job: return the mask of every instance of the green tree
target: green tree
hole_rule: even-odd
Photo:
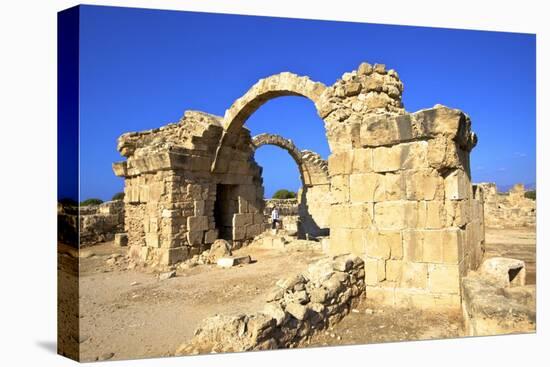
[[[280,189],[275,192],[273,196],[274,199],[289,199],[296,198],[296,194],[295,192],[284,189]]]
[[[524,195],[527,198],[534,200],[536,200],[536,190],[532,190],[530,191],[526,191]]]
[[[103,200],[95,198],[90,198],[85,200],[80,203],[80,207],[81,206],[98,205],[104,202],[103,201]]]
[[[123,200],[125,195],[124,192],[119,192],[115,194],[114,194],[112,198],[113,201],[119,200]]]

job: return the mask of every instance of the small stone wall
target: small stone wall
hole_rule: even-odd
[[[536,226],[536,201],[525,197],[525,189],[523,184],[517,184],[507,193],[499,193],[495,183],[480,183],[476,185],[482,189],[484,194],[484,219],[487,227],[495,228],[518,227],[532,227]]]
[[[176,354],[189,354],[231,352],[285,348],[293,347],[306,340],[315,333],[335,324],[351,311],[364,292],[364,263],[359,257],[344,255],[333,258],[326,258],[309,266],[307,272],[279,280],[274,288],[269,294],[264,308],[255,313],[234,315],[218,315],[205,319],[196,331],[192,340],[179,348]]]
[[[91,245],[100,242],[110,241],[114,239],[114,234],[124,232],[124,205],[123,201],[109,201],[98,205],[93,205],[80,207],[80,213],[79,217],[80,225],[80,245]]]

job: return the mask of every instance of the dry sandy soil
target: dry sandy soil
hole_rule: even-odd
[[[307,265],[322,256],[320,252],[313,250],[288,253],[251,247],[238,250],[236,254],[251,255],[254,263],[229,269],[220,269],[213,265],[202,265],[178,272],[177,277],[159,281],[157,274],[145,272],[141,269],[127,270],[127,259],[122,256],[113,264],[114,260],[108,261],[114,254],[124,255],[125,250],[107,243],[82,250],[80,256],[80,350],[83,361],[169,356],[184,342],[189,340],[201,320],[217,313],[228,313],[254,311],[262,305],[267,291],[280,278],[305,270]],[[455,337],[463,336],[461,315],[457,313],[428,313],[418,310],[371,309],[364,302],[333,328],[316,335],[305,346],[315,346],[370,343]],[[487,256],[509,256],[527,261],[528,283],[535,283],[535,229],[487,229],[486,234]],[[62,251],[64,257],[71,251]]]
[[[319,251],[306,251],[287,253],[250,247],[238,250],[234,253],[250,255],[255,262],[230,269],[222,269],[212,265],[201,265],[178,273],[177,277],[160,281],[156,274],[133,270],[125,270],[126,262],[121,258],[118,264],[110,266],[105,263],[112,253],[124,251],[108,243],[83,250],[81,254],[80,305],[81,354],[84,361],[165,356],[172,354],[185,341],[189,340],[201,320],[217,313],[237,313],[257,310],[265,301],[265,293],[282,277],[300,272],[322,255]]]

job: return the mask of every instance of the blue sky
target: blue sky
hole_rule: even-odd
[[[535,182],[535,35],[335,22],[107,7],[82,6],[80,23],[80,199],[94,197],[109,199],[115,193],[123,190],[123,180],[113,175],[111,163],[122,159],[116,149],[116,138],[125,132],[154,128],[179,119],[188,108],[220,115],[260,78],[284,71],[305,75],[329,85],[345,72],[355,69],[361,62],[380,63],[397,70],[405,86],[403,101],[408,112],[430,107],[437,103],[461,109],[470,115],[480,142],[470,155],[473,181],[493,181],[500,185]],[[270,101],[253,114],[246,125],[254,135],[264,132],[276,133],[292,139],[299,148],[314,150],[326,158],[329,153],[322,122],[310,101],[299,97],[284,97]],[[299,189],[298,171],[290,156],[279,148],[266,146],[257,150],[255,158],[264,169],[264,185],[268,197],[278,188]]]

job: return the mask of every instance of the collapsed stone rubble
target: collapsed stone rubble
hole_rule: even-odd
[[[364,278],[364,262],[358,257],[351,255],[324,258],[310,265],[306,272],[281,279],[269,293],[262,309],[250,314],[218,315],[205,319],[197,329],[191,341],[182,345],[175,354],[193,354],[217,352],[232,352],[284,348],[296,346],[310,337],[315,333],[337,323],[357,304],[365,289]]]

